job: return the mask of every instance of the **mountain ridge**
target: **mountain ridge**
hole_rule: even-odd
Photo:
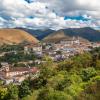
[[[58,31],[58,34],[60,30],[64,32],[65,35],[70,37],[75,36],[77,37],[78,36],[88,40],[92,42],[95,42],[100,41],[100,31],[93,29],[89,27],[86,27],[82,28],[70,28],[57,30],[57,31],[49,29],[47,30],[39,30],[27,29],[23,28],[21,29],[29,33],[37,38],[37,39],[42,40],[43,40],[51,34],[54,34],[56,32],[57,33]]]
[[[19,29],[11,29],[8,28],[4,29],[0,29],[0,44],[15,44],[13,43],[17,44],[20,43],[24,41],[37,43],[38,41],[35,37],[24,31]]]
[[[56,31],[50,29],[44,30],[36,30],[25,28],[14,28],[16,29],[20,29],[25,31],[36,37],[38,40],[41,40],[48,35]]]
[[[58,31],[54,32],[43,39],[42,41],[47,42],[58,42],[63,39],[68,39],[72,38],[64,34],[65,33],[61,30]]]

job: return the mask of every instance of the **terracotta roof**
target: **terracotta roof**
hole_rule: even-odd
[[[27,68],[25,67],[17,67],[15,68],[10,68],[10,71],[7,73],[12,72],[21,71],[19,72],[27,71],[31,73],[35,73],[40,70],[36,67]],[[2,71],[0,71],[0,78],[9,79],[10,79],[10,77],[6,77],[6,72]],[[25,75],[24,73],[23,75]],[[17,74],[17,76],[18,76],[18,75]]]
[[[29,67],[31,68],[25,67],[13,67],[15,68],[10,68],[10,72],[19,71],[30,71],[30,70],[34,72],[38,71],[38,68],[36,67]]]
[[[27,67],[12,67],[14,68],[10,68],[10,70],[11,72],[16,71],[29,71],[29,68]]]
[[[36,72],[40,70],[36,67],[32,67],[30,70],[33,72]]]

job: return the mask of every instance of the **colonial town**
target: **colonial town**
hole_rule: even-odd
[[[0,100],[100,100],[100,0],[0,0]]]
[[[47,56],[54,62],[58,62],[67,59],[76,55],[82,54],[82,53],[91,51],[93,48],[100,47],[100,43],[98,42],[90,42],[85,40],[78,37],[74,37],[71,39],[64,39],[60,41],[55,43],[51,42],[46,42],[34,44],[35,43],[24,43],[17,45],[8,46],[4,47],[0,46],[3,48],[3,52],[1,48],[0,53],[0,67],[1,65],[0,72],[0,80],[2,80],[5,85],[10,84],[8,83],[13,83],[17,85],[20,85],[22,81],[23,81],[29,77],[30,75],[32,79],[37,78],[39,75],[39,71],[40,71],[38,67],[40,64],[45,63],[44,57]],[[23,55],[28,57],[26,58],[28,59],[22,57]],[[16,47],[20,48],[20,50],[19,51]],[[18,58],[15,57],[19,55],[21,57],[18,57]],[[32,56],[37,59],[35,59],[33,60]],[[10,57],[12,57],[13,58],[9,60]],[[14,60],[13,56],[14,57],[17,58]],[[21,59],[25,59],[25,61],[23,60]],[[17,67],[14,67],[15,66]]]

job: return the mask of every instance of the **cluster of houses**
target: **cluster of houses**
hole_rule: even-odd
[[[78,37],[74,37],[71,39],[64,39],[56,43],[53,42],[49,43],[45,43],[33,45],[32,44],[28,45],[27,44],[24,48],[24,52],[28,54],[31,52],[34,52],[37,56],[42,57],[45,55],[49,55],[50,56],[52,60],[56,61],[63,60],[75,55],[90,51],[91,49],[96,47],[100,47],[100,43],[92,43],[88,41],[82,39]]]
[[[29,45],[25,45],[24,48],[24,53],[27,54],[33,53],[39,56],[40,55],[42,55],[42,45],[40,44],[27,44]]]
[[[39,74],[39,69],[36,67],[11,67],[8,63],[4,62],[1,63],[2,67],[0,69],[0,78],[3,82],[3,83],[7,85],[7,84],[12,83],[14,83],[20,85],[20,83],[30,76],[33,78],[37,78]]]
[[[61,61],[65,59],[69,59],[68,58],[73,56],[75,55],[82,54],[82,53],[90,51],[93,48],[100,47],[100,43],[99,42],[97,43],[92,43],[88,41],[83,40],[77,37],[78,38],[74,37],[71,39],[64,39],[58,42],[54,43],[54,42],[34,44],[31,43],[31,44],[24,45],[24,54],[29,54],[33,53],[37,56],[37,60],[34,61],[35,63],[39,64],[46,61],[42,61],[44,60],[39,58],[43,58],[46,55],[48,55],[52,60],[58,62],[56,61]],[[13,67],[7,63],[3,63],[5,62],[1,63],[0,74],[0,80],[1,80],[6,84],[12,83],[19,84],[23,81],[30,76],[32,76],[33,79],[38,77],[39,75],[39,69],[36,67],[29,67],[31,66],[23,67]],[[13,53],[17,54],[17,51],[12,51],[10,52],[6,52],[1,54],[0,56],[2,57],[2,56],[6,54],[4,53],[8,53],[15,52]],[[29,62],[27,63],[33,63],[33,61],[27,61]],[[26,64],[27,62],[22,62],[24,65],[24,63]]]

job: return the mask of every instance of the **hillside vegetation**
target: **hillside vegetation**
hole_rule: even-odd
[[[30,78],[22,82],[20,86],[17,86],[13,84],[10,84],[7,86],[2,85],[2,81],[0,84],[0,100],[99,100],[100,98],[100,48],[96,48],[90,52],[75,56],[67,60],[63,61],[57,63],[52,61],[49,56],[46,56],[42,59],[46,62],[38,66],[40,70],[40,76],[37,78],[33,80],[30,80]]]

